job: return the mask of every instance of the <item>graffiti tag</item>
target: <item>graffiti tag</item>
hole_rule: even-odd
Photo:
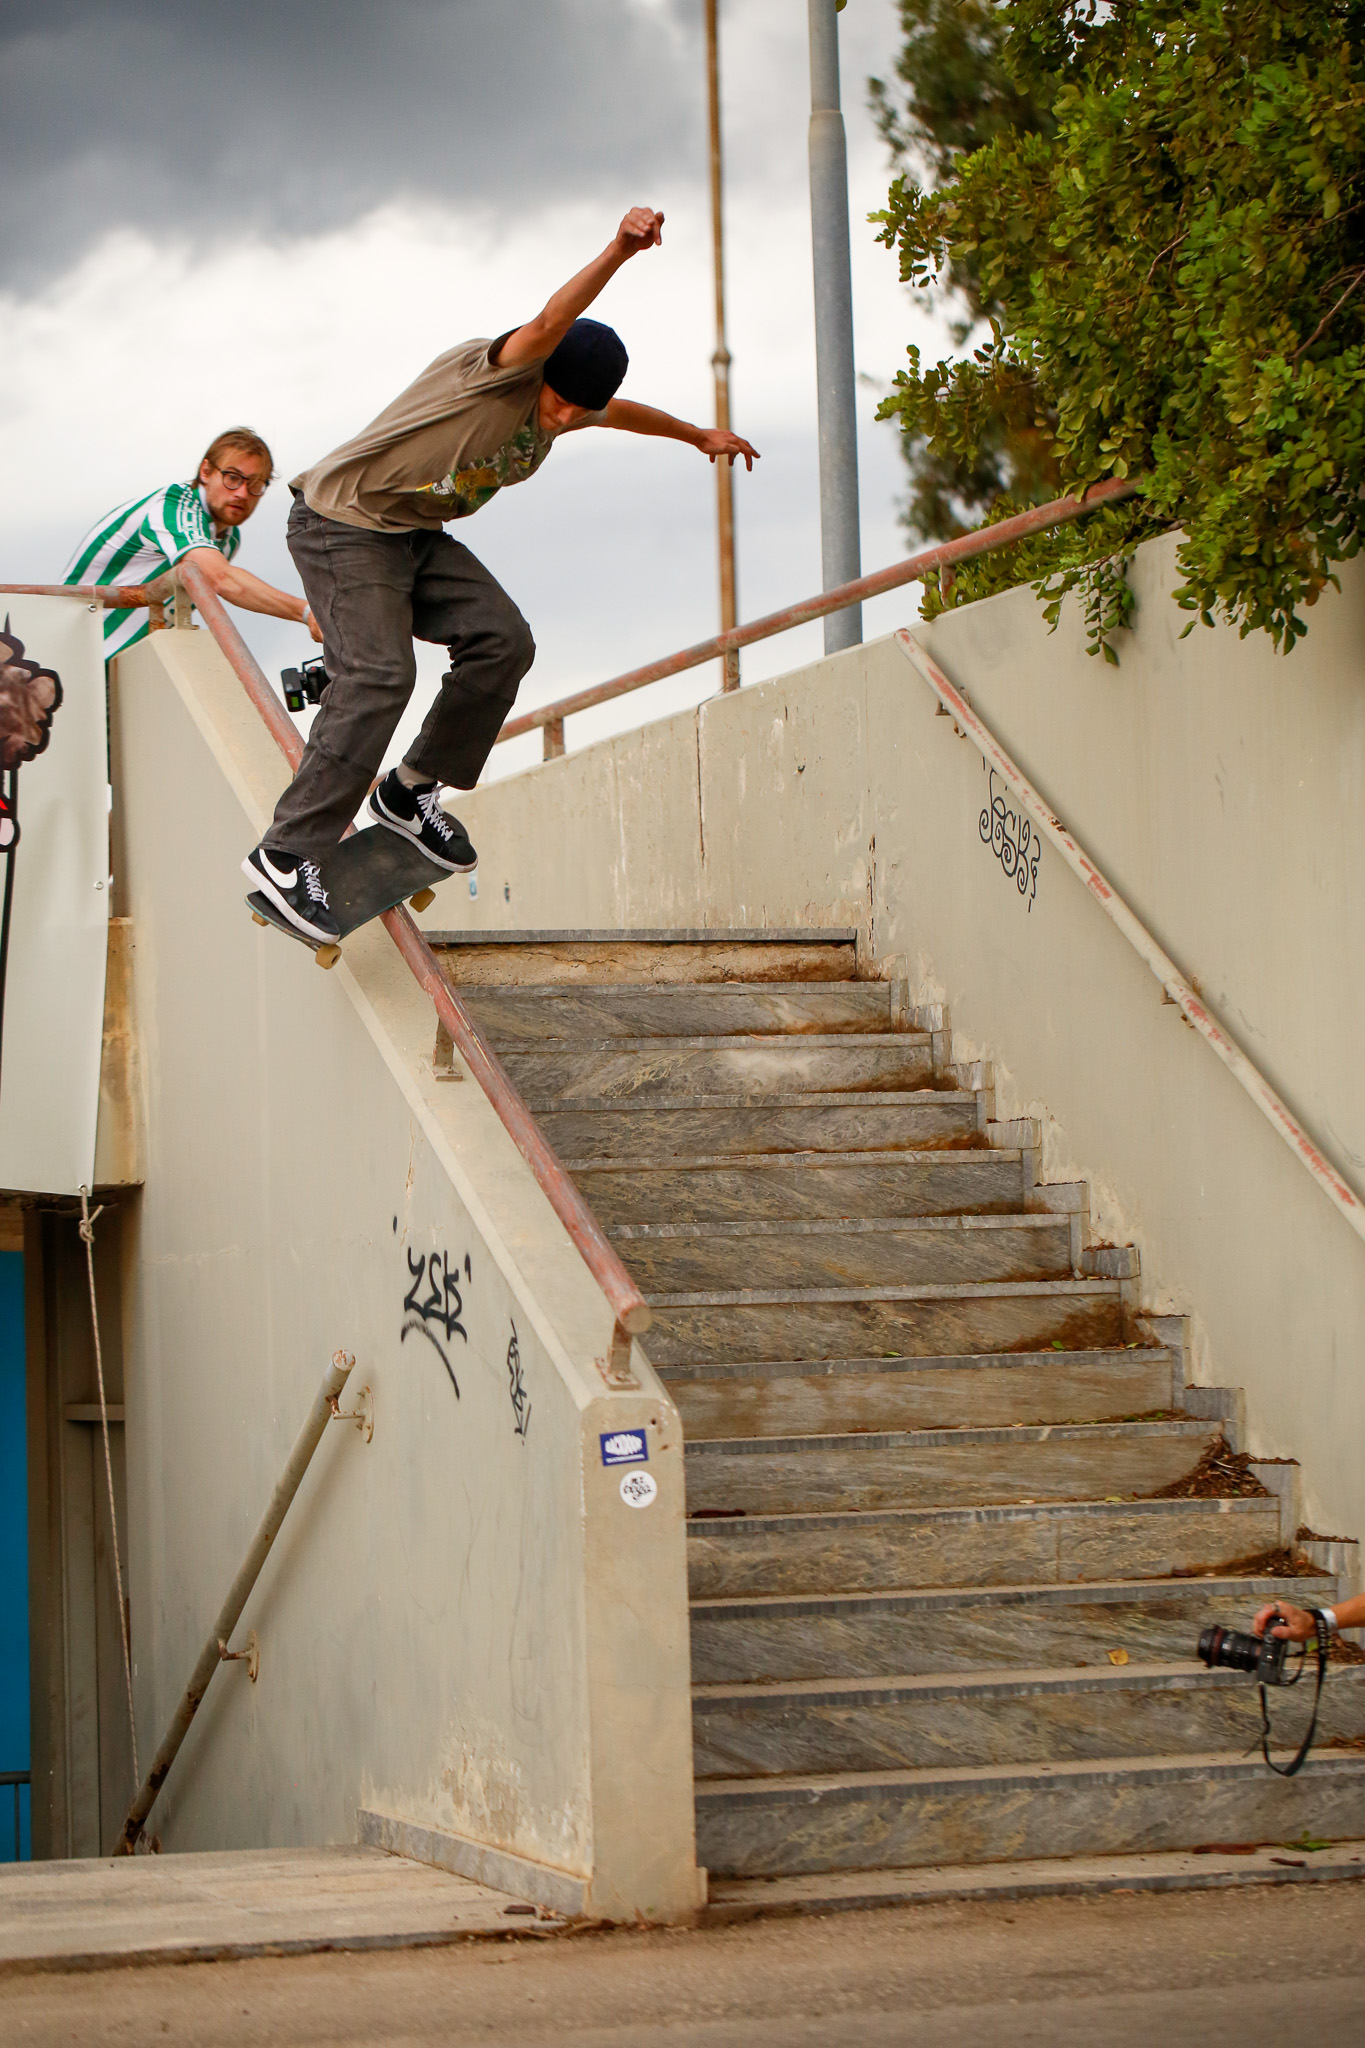
[[[447,1251],[416,1255],[408,1248],[406,1255],[411,1284],[404,1298],[400,1343],[410,1334],[423,1334],[440,1356],[458,1400],[461,1390],[448,1352],[456,1335],[467,1344],[469,1338],[462,1319],[464,1312],[458,1259],[452,1269]],[[472,1276],[469,1255],[464,1256],[464,1276],[467,1283]]]
[[[531,1402],[525,1386],[520,1350],[515,1325],[513,1321],[507,1355],[507,1366],[510,1398],[515,1420],[515,1433],[525,1441],[528,1431]]]

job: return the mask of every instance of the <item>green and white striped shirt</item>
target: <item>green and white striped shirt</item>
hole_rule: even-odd
[[[229,562],[238,553],[241,537],[237,526],[216,533],[199,485],[179,482],[153,492],[106,515],[80,543],[61,580],[69,584],[141,583],[156,577],[193,549],[215,547]],[[104,619],[104,653],[107,661],[147,635],[150,623],[145,609],[107,610]]]

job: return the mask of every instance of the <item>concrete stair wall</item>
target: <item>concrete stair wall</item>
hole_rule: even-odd
[[[1354,1545],[1298,1544],[1297,1467],[1258,1467],[1266,1491],[1191,1498],[1173,1492],[1241,1418],[1235,1389],[1185,1389],[1182,1325],[1141,1315],[1136,1255],[1091,1243],[1086,1186],[1039,1184],[1037,1127],[996,1123],[990,1070],[952,1067],[949,1019],[907,1007],[905,984],[858,980],[851,933],[449,936],[445,962],[653,1305],[648,1349],[685,1429],[698,1855],[714,1876],[736,1879],[1098,1856],[1365,1834],[1365,1666],[1333,1667],[1315,1759],[1295,1781],[1275,1779],[1253,1753],[1259,1722],[1253,1682],[1193,1661],[1199,1629],[1211,1619],[1242,1628],[1267,1598],[1330,1601],[1353,1569]],[[1297,1743],[1309,1691],[1276,1701],[1276,1728]]]

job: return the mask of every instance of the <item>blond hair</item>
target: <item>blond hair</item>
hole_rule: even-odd
[[[212,468],[221,470],[223,457],[229,449],[238,449],[248,455],[264,462],[267,474],[266,482],[275,476],[272,453],[263,438],[252,429],[245,427],[235,427],[219,434],[207,448],[191,482],[198,483],[205,462]]]

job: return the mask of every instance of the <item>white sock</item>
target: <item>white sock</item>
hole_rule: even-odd
[[[410,790],[432,786],[435,779],[415,769],[405,762],[400,762],[395,771],[400,782],[404,787]]]

